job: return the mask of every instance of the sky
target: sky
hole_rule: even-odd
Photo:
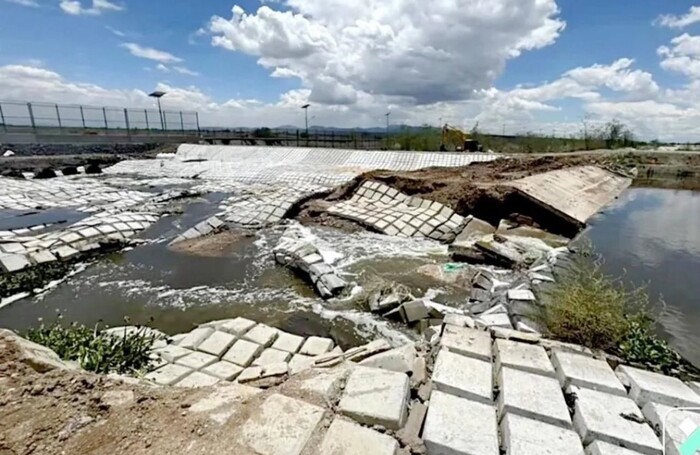
[[[432,125],[450,124],[457,127],[505,134],[535,133],[569,135],[616,118],[629,126],[640,139],[671,141],[700,141],[700,2],[681,0],[431,0],[41,0],[0,0],[0,100],[9,100],[124,107],[152,108],[151,90],[164,90],[163,109],[198,111],[202,126],[304,126],[303,104],[308,104],[311,125],[343,127],[383,126],[389,111],[391,124]]]

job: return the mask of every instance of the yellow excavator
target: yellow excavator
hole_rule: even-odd
[[[440,151],[474,152],[478,152],[482,150],[482,147],[479,142],[472,138],[469,134],[465,133],[459,129],[451,126],[449,124],[445,124],[442,130],[442,143],[440,147]]]

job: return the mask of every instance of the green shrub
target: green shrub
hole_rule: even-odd
[[[111,373],[128,374],[146,370],[150,367],[151,359],[149,358],[151,347],[156,337],[148,332],[146,328],[142,328],[135,332],[126,332],[120,335],[108,333],[98,327],[90,328],[76,324],[66,327],[60,325],[60,319],[48,326],[42,325],[38,328],[27,331],[25,338],[54,350],[62,359],[78,362],[83,369],[99,373]]]
[[[666,341],[659,339],[650,329],[649,325],[640,323],[636,321],[632,321],[628,326],[628,330],[619,346],[619,354],[629,362],[644,364],[648,367],[668,374],[675,370],[679,370],[683,365],[683,361],[680,355],[671,348]]]

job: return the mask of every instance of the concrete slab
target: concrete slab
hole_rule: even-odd
[[[333,340],[326,338],[312,336],[308,338],[299,352],[301,355],[316,356],[329,352],[333,349],[334,345]]]
[[[700,414],[693,412],[683,411],[666,405],[653,403],[649,402],[643,408],[642,413],[651,423],[654,428],[665,437],[665,451],[664,455],[683,455],[680,449],[682,445],[691,435],[696,429],[700,428]]]
[[[304,450],[311,437],[319,426],[324,415],[324,409],[304,402],[277,394],[273,394],[265,400],[262,404],[243,425],[240,432],[242,442],[259,455],[300,455]]]
[[[192,350],[196,350],[203,341],[211,335],[214,331],[214,329],[210,327],[200,327],[188,333],[178,344],[181,347]]]
[[[6,273],[13,273],[19,271],[23,269],[31,266],[30,262],[24,255],[18,254],[4,254],[0,256],[0,270]]]
[[[214,385],[220,381],[220,379],[198,371],[194,371],[183,379],[173,384],[177,387],[193,388],[206,387]]]
[[[194,352],[179,346],[173,345],[169,345],[163,348],[155,350],[154,352],[167,362],[172,363],[176,362],[179,359],[188,355]]]
[[[200,352],[193,352],[177,360],[175,363],[179,365],[182,365],[194,370],[200,370],[208,366],[218,362],[218,357],[208,354]]]
[[[628,398],[578,387],[572,387],[573,391],[576,395],[575,409],[573,423],[585,446],[596,440],[598,440],[631,449],[649,455],[660,455],[662,451],[661,444],[651,427],[645,423],[642,413],[632,400]]]
[[[563,428],[571,428],[571,421],[567,405],[561,387],[556,379],[514,369],[507,367],[503,367],[498,376],[498,384],[500,392],[498,399],[498,406],[499,420],[503,419],[507,414],[515,414],[536,420]]]
[[[447,324],[444,328],[442,337],[440,342],[443,347],[448,349],[449,351],[485,361],[490,362],[492,357],[491,348],[491,336],[489,332],[463,327],[458,327]]]
[[[559,350],[553,350],[551,359],[555,368],[556,374],[563,389],[567,389],[571,385],[609,393],[623,397],[627,395],[624,387],[608,364],[603,360],[598,360],[587,356]]]
[[[642,370],[627,366],[620,365],[615,371],[626,376],[630,384],[630,389],[629,396],[636,402],[638,406],[643,407],[650,402],[662,404],[673,407],[700,407],[700,397],[689,387],[678,379],[657,373]]]
[[[336,418],[330,426],[324,438],[319,451],[319,455],[395,455],[398,450],[398,442],[391,437],[361,426],[351,422]]]
[[[230,362],[245,368],[249,366],[257,356],[263,350],[262,346],[247,340],[237,340],[221,359]]]
[[[492,405],[492,367],[490,363],[456,354],[443,349],[439,353],[434,367],[432,380],[435,389],[459,397]]]
[[[604,442],[599,441],[595,441],[586,448],[585,454],[588,455],[641,455],[640,452],[634,451],[627,449],[611,444]]]
[[[304,341],[303,337],[295,335],[280,331],[277,340],[273,343],[272,348],[282,351],[288,352],[292,354],[298,352]]]
[[[502,420],[500,425],[504,448],[507,455],[584,455],[584,449],[577,434],[573,431],[516,415],[508,413]]]
[[[423,439],[429,455],[499,455],[498,435],[495,409],[492,406],[455,397],[435,390],[432,394],[423,432]]]
[[[313,394],[321,398],[327,402],[335,402],[339,397],[343,383],[351,371],[351,366],[340,366],[329,370],[321,371],[309,378],[301,381],[300,388]]]
[[[264,350],[258,358],[254,360],[253,365],[260,366],[264,366],[281,363],[285,363],[291,358],[291,354],[288,352],[278,350],[273,348],[269,348]]]
[[[201,371],[206,374],[213,376],[225,381],[232,381],[243,371],[242,367],[226,361],[220,361],[202,369]]]
[[[205,352],[219,358],[224,355],[236,340],[236,337],[228,333],[217,330],[206,338],[207,339],[202,342],[197,349],[199,351]]]
[[[407,411],[407,403],[409,392],[409,378],[404,374],[373,368],[357,366],[353,370],[348,379],[343,396],[338,406],[339,412],[365,425],[380,425],[393,430],[399,430],[405,422]]]
[[[181,365],[172,364],[168,364],[161,367],[145,375],[145,379],[149,380],[161,385],[171,385],[179,381],[192,372],[191,369]]]
[[[527,197],[540,203],[563,215],[568,219],[580,223],[584,223],[593,215],[621,194],[625,189],[631,185],[632,180],[594,166],[582,166],[552,171],[527,177],[508,183]]]
[[[258,324],[253,328],[248,331],[244,336],[245,339],[260,345],[264,347],[269,347],[276,339],[279,333],[277,329],[268,326],[263,324]]]
[[[383,369],[407,374],[413,371],[413,367],[417,356],[416,348],[412,343],[405,346],[381,353],[361,361],[359,364],[364,366]]]
[[[242,336],[257,324],[253,321],[245,318],[239,317],[227,322],[218,329],[238,336]]]
[[[497,339],[494,344],[496,372],[500,371],[503,366],[508,367],[532,373],[550,377],[555,377],[555,371],[544,348],[540,346],[512,341],[503,339]]]

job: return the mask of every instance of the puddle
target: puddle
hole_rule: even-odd
[[[662,297],[666,305],[657,304],[654,308],[670,342],[685,357],[696,365],[700,365],[700,298],[700,280],[700,192],[693,191],[643,188],[633,188],[626,191],[615,203],[593,219],[585,235],[605,260],[603,267],[610,275],[623,275],[626,282],[638,285],[647,283],[652,302]]]

